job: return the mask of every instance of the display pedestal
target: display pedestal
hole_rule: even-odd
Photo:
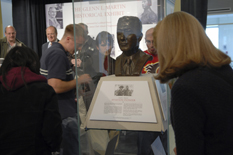
[[[156,131],[160,132],[166,130],[168,126],[166,118],[161,105],[158,94],[155,80],[151,74],[147,74],[139,76],[112,76],[102,77],[99,82],[97,87],[89,109],[87,114],[87,118],[85,124],[88,129],[108,129],[125,130],[148,131]]]

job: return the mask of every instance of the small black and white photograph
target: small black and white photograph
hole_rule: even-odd
[[[114,95],[117,96],[132,96],[133,92],[133,85],[118,84],[116,84],[115,87],[115,91]]]
[[[156,24],[158,21],[158,17],[157,4],[157,0],[141,0],[141,4],[140,3],[138,4],[142,6],[138,6],[138,8],[141,8],[141,12],[139,9],[140,14],[139,12],[138,16],[140,20],[141,20],[142,24]]]
[[[50,4],[46,5],[46,23],[47,27],[52,26],[56,27],[58,29],[63,29],[63,14],[62,5],[64,4],[60,3],[56,3],[58,4]]]

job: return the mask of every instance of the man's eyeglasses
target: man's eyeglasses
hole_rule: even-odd
[[[56,34],[54,33],[48,33],[47,36],[54,36]]]
[[[153,40],[146,40],[146,42],[145,40],[146,44],[153,44],[154,43]]]

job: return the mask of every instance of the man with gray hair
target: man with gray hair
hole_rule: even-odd
[[[1,58],[5,58],[6,55],[10,49],[16,46],[26,46],[25,44],[17,39],[16,38],[16,31],[14,27],[10,25],[6,27],[5,30],[5,37],[1,39],[0,40],[0,49],[1,47],[0,56]]]

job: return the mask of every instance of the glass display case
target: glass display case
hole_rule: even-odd
[[[158,22],[163,19],[165,15],[171,13],[174,9],[174,1],[170,0],[111,0],[89,1],[74,1],[71,3],[62,3],[63,14],[63,18],[58,18],[64,26],[71,23],[81,25],[88,35],[81,50],[76,46],[76,52],[73,56],[74,62],[74,71],[78,81],[78,77],[83,74],[89,74],[92,79],[92,83],[77,85],[76,89],[76,93],[78,108],[78,114],[80,127],[79,136],[79,148],[80,154],[93,155],[127,154],[131,155],[135,154],[154,154],[153,150],[164,154],[171,154],[170,148],[174,143],[169,143],[171,137],[168,132],[170,127],[169,113],[170,87],[165,84],[166,95],[159,94],[159,87],[161,92],[164,85],[161,85],[153,79],[149,78],[147,87],[138,88],[143,81],[136,79],[141,77],[124,78],[123,80],[115,80],[120,78],[115,76],[116,58],[122,54],[122,52],[118,44],[117,37],[117,23],[119,18],[125,16],[134,16],[141,20],[142,24],[142,31],[143,35],[139,44],[139,48],[143,51],[147,50],[145,39],[145,34],[148,29],[155,27]],[[137,120],[138,118],[127,121],[122,115],[122,119],[111,119],[113,112],[118,118],[117,112],[121,111],[124,107],[114,106],[108,106],[111,104],[117,104],[111,98],[111,102],[107,102],[109,97],[103,95],[99,97],[101,93],[104,94],[114,90],[116,92],[121,86],[123,90],[127,87],[136,93],[139,88],[138,94],[142,94],[134,98],[144,98],[143,89],[147,89],[153,102],[158,101],[157,106],[153,103],[151,106],[158,110],[153,111],[156,116],[157,122],[148,122],[146,118],[141,122]],[[113,94],[118,100],[125,99],[132,100],[132,96],[123,97]],[[131,104],[131,108],[136,109],[138,115],[141,109],[136,106]],[[102,113],[102,117],[96,120],[90,120]],[[158,130],[152,129],[154,124],[159,124]],[[161,101],[166,102],[164,107],[162,107]],[[145,109],[140,116],[146,115]],[[120,85],[115,81],[123,81]],[[91,116],[96,110],[98,114]],[[105,105],[101,107],[102,100]],[[98,106],[93,107],[96,103]],[[105,96],[108,99],[104,100]],[[146,103],[149,100],[145,99]],[[130,115],[133,115],[131,110]],[[116,124],[121,124],[120,126]]]

